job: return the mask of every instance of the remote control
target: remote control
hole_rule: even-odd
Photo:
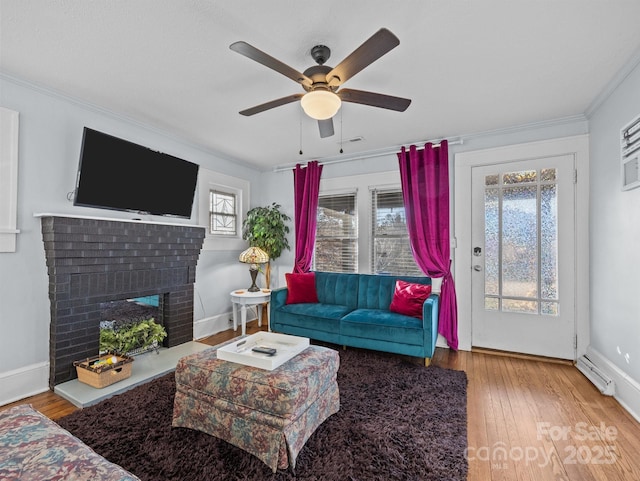
[[[264,346],[256,346],[252,348],[252,352],[256,352],[264,354],[271,356],[275,355],[277,351],[275,348],[272,348]]]

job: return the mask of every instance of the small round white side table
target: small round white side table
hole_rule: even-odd
[[[240,307],[241,317],[242,336],[246,335],[246,316],[247,306],[261,305],[270,303],[271,289],[262,289],[256,292],[250,292],[246,289],[239,289],[231,292],[230,294],[233,310],[233,325],[234,331],[237,330],[237,317],[238,309]],[[262,327],[262,309],[258,308],[258,325]],[[269,308],[267,305],[267,326],[270,331],[269,316]]]

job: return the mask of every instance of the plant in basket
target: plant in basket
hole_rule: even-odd
[[[102,388],[131,376],[131,363],[134,361],[132,357],[110,354],[102,355],[82,361],[75,361],[74,363],[79,381],[96,388]]]

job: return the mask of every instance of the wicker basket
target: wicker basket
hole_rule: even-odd
[[[79,381],[96,388],[103,388],[110,385],[127,378],[131,376],[132,363],[134,359],[128,356],[116,355],[110,354],[87,359],[83,361],[74,361]],[[102,361],[115,356],[118,362],[111,364],[98,364]]]

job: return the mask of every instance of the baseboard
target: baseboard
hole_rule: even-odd
[[[448,350],[449,346],[446,340],[442,335],[438,334],[438,335],[436,343],[436,347],[447,348]]]
[[[487,348],[481,347],[472,347],[471,352],[488,355],[499,356],[538,362],[543,362],[573,366],[574,362],[570,360],[535,355]]]
[[[233,327],[233,315],[229,312],[206,318],[200,320],[194,321],[194,340],[202,339],[222,331],[228,330]],[[246,315],[247,323],[257,318],[258,314],[256,306],[248,306]],[[238,333],[240,333],[241,325],[240,319],[238,317]],[[263,323],[267,321],[264,318]]]
[[[11,371],[0,373],[0,405],[4,405],[13,402],[38,394],[45,392],[49,390],[49,362],[44,362]]]
[[[218,315],[194,321],[194,339],[202,339],[230,328],[234,325],[229,320],[233,318],[231,313],[223,313]]]
[[[615,392],[614,397],[636,420],[640,422],[640,384],[619,368],[602,354],[591,347],[587,347],[587,356],[596,366],[614,380],[615,384]]]

